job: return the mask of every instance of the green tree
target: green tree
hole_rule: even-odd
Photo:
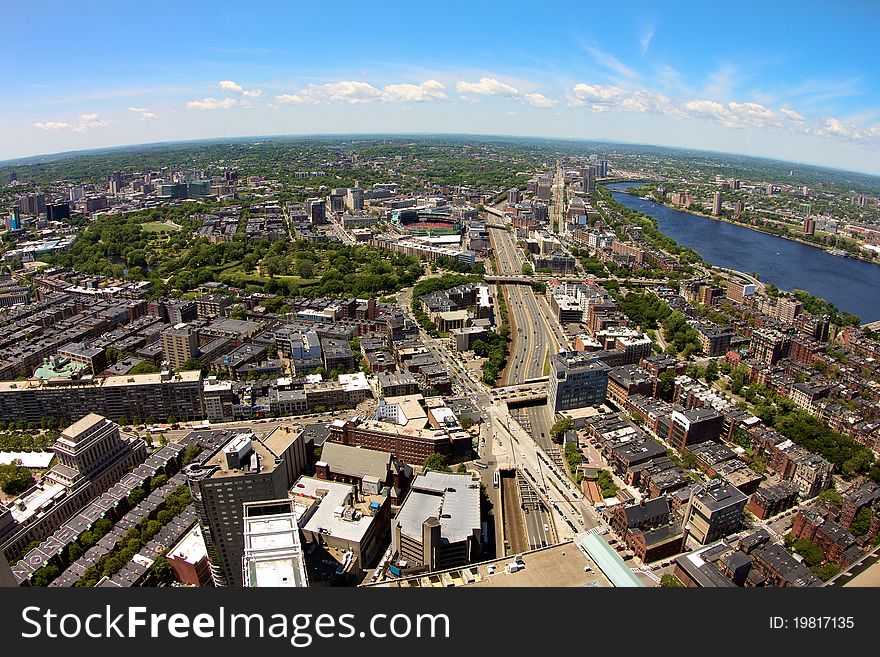
[[[563,442],[564,436],[567,431],[575,429],[575,424],[573,419],[569,418],[564,418],[554,423],[550,430],[550,434],[551,438],[554,442],[561,443]]]
[[[683,588],[684,586],[677,577],[668,573],[661,576],[660,582],[660,586],[666,588]]]
[[[857,513],[849,528],[850,533],[857,537],[867,534],[870,528],[873,512],[869,506],[865,506]]]
[[[718,365],[715,361],[711,361],[706,367],[704,374],[704,378],[707,384],[711,386],[713,382],[719,378],[719,370]]]
[[[16,460],[9,464],[0,465],[0,490],[9,495],[15,496],[19,495],[25,491],[33,484],[34,480],[30,470],[22,465],[20,460]]]
[[[134,507],[146,498],[147,494],[143,488],[137,487],[130,491],[128,498],[128,502]]]
[[[660,374],[659,379],[660,384],[659,391],[659,396],[666,401],[672,401],[675,389],[675,380],[677,376],[673,369],[668,369]]]
[[[145,374],[151,374],[158,373],[159,369],[155,366],[147,361],[142,362],[137,364],[128,372],[132,375]]]
[[[429,455],[424,461],[423,465],[426,470],[431,470],[443,472],[450,472],[446,457],[443,455],[435,452]]]

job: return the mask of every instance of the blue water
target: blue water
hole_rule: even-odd
[[[655,218],[659,229],[679,244],[695,249],[707,263],[748,273],[756,272],[762,282],[771,283],[784,290],[800,289],[831,302],[841,310],[857,315],[865,322],[880,320],[880,265],[829,254],[821,249],[756,231],[737,225],[679,211],[624,192],[627,188],[643,184],[638,182],[624,182],[607,185],[614,199],[627,207]]]

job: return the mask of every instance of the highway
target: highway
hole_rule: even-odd
[[[517,384],[546,375],[549,367],[549,356],[571,347],[561,328],[553,317],[545,299],[536,297],[532,287],[521,285],[498,286],[504,291],[511,330],[512,342],[508,364],[504,376],[504,385]],[[494,228],[489,230],[491,243],[495,254],[497,272],[501,274],[521,274],[522,263],[512,231]],[[530,429],[536,441],[547,451],[554,449],[549,438],[549,429],[552,422],[552,415],[546,406],[528,408],[528,414]]]

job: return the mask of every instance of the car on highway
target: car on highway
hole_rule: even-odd
[[[543,528],[545,532],[549,532],[550,530],[549,525],[546,523],[544,523],[543,526]]]

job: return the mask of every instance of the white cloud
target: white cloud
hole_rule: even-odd
[[[219,82],[219,86],[222,90],[248,97],[259,97],[263,95],[263,90],[246,90],[239,84],[231,80],[223,80]]]
[[[194,100],[186,102],[186,108],[193,110],[206,110],[227,109],[235,107],[247,107],[250,105],[239,99],[231,98],[218,99],[211,97],[207,97],[201,100]]]
[[[464,81],[457,82],[456,89],[459,93],[487,96],[503,96],[510,97],[517,96],[519,92],[516,88],[493,78],[483,77],[476,83]]]
[[[539,93],[528,93],[523,96],[524,100],[529,104],[535,107],[544,108],[548,108],[557,104],[557,101],[549,98]]]
[[[362,104],[376,101],[391,102],[422,102],[447,99],[444,85],[436,80],[430,79],[417,84],[405,83],[388,85],[380,89],[362,81],[341,81],[309,86],[295,93],[276,96],[276,101],[286,104],[316,104],[324,102],[331,102],[353,104]]]
[[[318,101],[313,98],[312,97],[300,94],[283,94],[275,97],[276,101],[283,104],[293,104],[297,105],[304,104],[317,104]]]
[[[73,128],[73,126],[66,122],[51,121],[49,122],[37,122],[32,125],[37,128],[43,130],[68,130]]]
[[[138,115],[139,120],[151,120],[157,118],[157,114],[156,114],[147,108],[129,107],[128,110]]]
[[[388,100],[403,102],[424,102],[430,100],[444,100],[447,98],[444,85],[438,81],[433,79],[423,81],[419,84],[393,84],[385,86],[383,90]]]
[[[626,89],[616,86],[607,86],[577,83],[566,96],[569,107],[585,107],[594,112],[620,111],[625,112],[663,114],[678,116],[681,112],[668,97],[658,92],[645,89]]]
[[[855,142],[871,141],[880,139],[880,125],[876,125],[871,127],[861,127],[850,123],[846,123],[834,117],[826,117],[821,120],[817,126],[806,131],[819,136],[829,138],[840,138]]]
[[[585,83],[577,83],[566,96],[569,106],[574,107],[584,106],[588,107],[594,111],[605,111],[605,109],[617,103],[626,93],[622,88],[614,86],[593,85]]]
[[[775,113],[761,104],[749,102],[744,103],[732,102],[725,104],[705,99],[685,101],[680,107],[690,116],[711,120],[730,128],[741,128],[749,126],[758,127],[772,127],[781,125]]]
[[[310,85],[309,89],[312,94],[319,98],[332,102],[338,102],[354,104],[368,103],[382,98],[382,92],[368,83],[360,81],[341,81],[319,85]]]
[[[73,132],[84,132],[96,128],[106,127],[113,123],[113,119],[102,119],[98,113],[87,113],[79,115],[77,123],[72,123],[60,121],[39,122],[33,123],[34,127],[43,130],[65,130]]]
[[[791,109],[787,108],[780,108],[779,112],[786,117],[791,120],[800,123],[804,123],[805,119],[802,115],[795,111]]]
[[[728,106],[735,116],[743,123],[757,127],[778,126],[779,123],[774,112],[768,108],[758,103],[750,102],[742,103],[734,102],[730,102]]]
[[[382,99],[382,92],[368,83],[360,81],[340,81],[317,85],[310,85],[306,88],[294,94],[288,94],[276,96],[276,100],[282,103],[293,104],[316,104],[320,102],[338,102],[352,104],[360,104]]]

